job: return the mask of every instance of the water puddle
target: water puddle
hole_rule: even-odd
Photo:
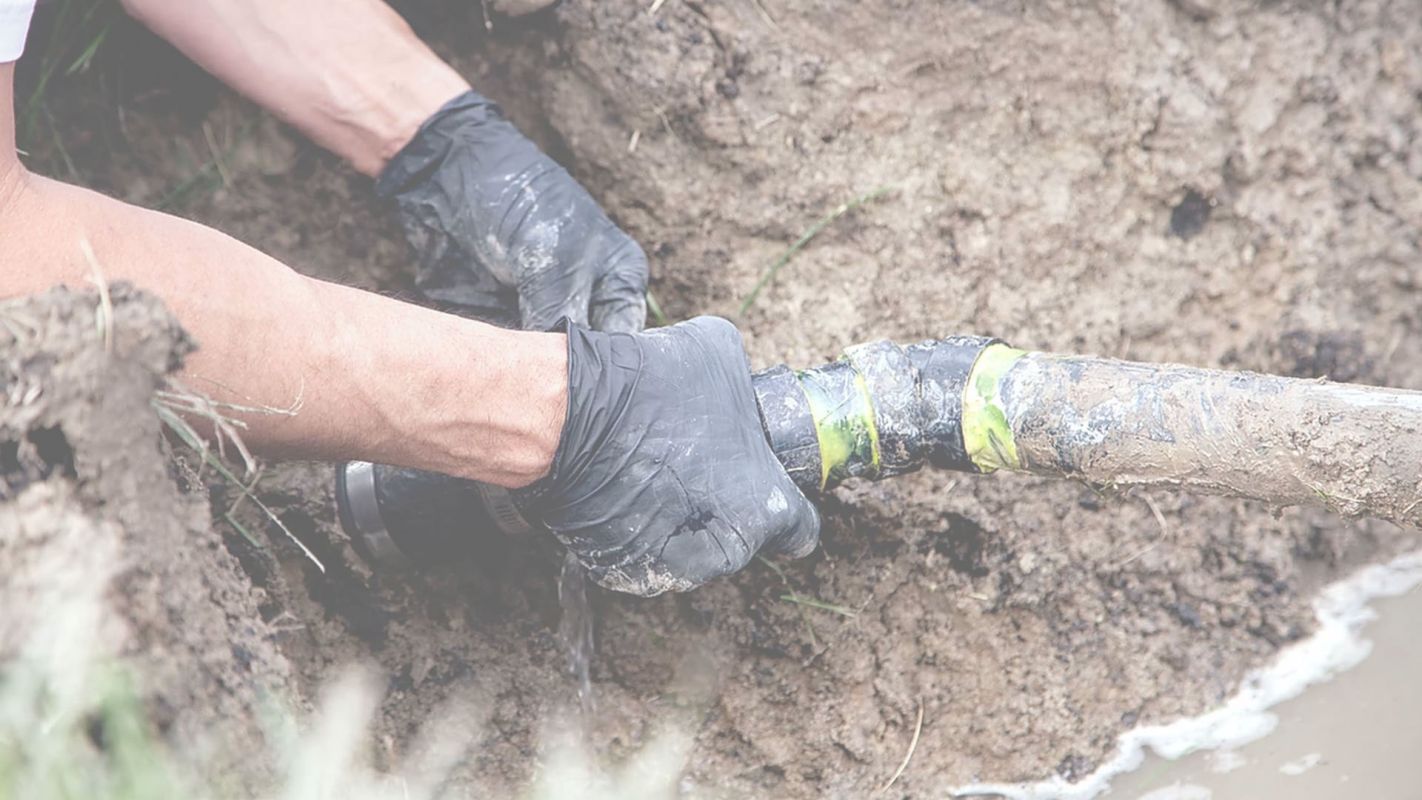
[[[1116,782],[1108,796],[1138,800],[1181,800],[1192,796],[1208,800],[1252,800],[1282,796],[1295,800],[1331,800],[1342,797],[1375,798],[1422,797],[1412,760],[1422,752],[1422,689],[1422,636],[1417,635],[1417,621],[1422,618],[1422,589],[1414,588],[1403,596],[1378,601],[1373,607],[1379,618],[1367,624],[1363,632],[1372,645],[1370,655],[1354,669],[1273,709],[1279,725],[1271,735],[1233,750],[1194,754],[1173,763],[1152,756],[1139,771]]]
[[[1032,784],[982,784],[956,789],[960,797],[1000,797],[1027,800],[1087,800],[1098,796],[1131,800],[1253,800],[1276,797],[1304,800],[1345,797],[1393,798],[1422,797],[1410,759],[1422,751],[1422,684],[1416,677],[1422,669],[1422,638],[1416,635],[1416,622],[1422,612],[1422,552],[1362,571],[1325,589],[1314,603],[1320,626],[1315,635],[1282,651],[1272,664],[1248,674],[1237,693],[1220,709],[1165,725],[1140,727],[1122,736],[1115,756],[1088,778],[1074,785],[1058,779]]]

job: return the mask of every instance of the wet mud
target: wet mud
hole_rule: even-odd
[[[415,27],[580,178],[653,258],[653,292],[671,317],[734,312],[771,262],[812,223],[851,198],[886,185],[895,189],[828,226],[739,317],[756,365],[821,363],[859,340],[913,341],[962,333],[998,336],[1020,347],[1422,388],[1418,302],[1422,257],[1422,20],[1409,2],[1341,4],[1210,2],[1095,3],[665,2],[606,0],[485,23],[463,3],[406,4]],[[753,567],[691,594],[642,600],[592,590],[598,647],[590,669],[600,711],[589,735],[613,761],[646,744],[669,709],[693,710],[695,739],[683,785],[748,797],[866,796],[889,780],[923,717],[913,759],[887,796],[938,797],[946,785],[1089,775],[1128,727],[1201,711],[1225,699],[1247,671],[1311,630],[1310,598],[1325,582],[1418,545],[1416,534],[1385,523],[1163,490],[1111,492],[1049,479],[919,473],[877,484],[851,482],[826,498],[824,547],[805,561]],[[288,463],[268,468],[258,493],[328,567],[324,575],[247,507],[238,519],[266,536],[257,547],[169,487],[143,504],[142,520],[95,511],[122,546],[187,579],[162,597],[185,608],[180,636],[256,636],[252,649],[305,696],[348,660],[374,662],[390,677],[373,747],[396,759],[422,721],[453,697],[477,697],[486,732],[456,782],[501,797],[526,784],[543,750],[545,724],[578,701],[558,639],[557,550],[550,541],[492,542],[440,570],[382,575],[363,563],[335,524],[329,465]],[[55,130],[23,141],[32,168],[205,222],[266,250],[307,274],[409,296],[413,263],[366,181],[222,88],[138,30],[121,25],[94,65],[106,78],[64,77],[48,89]],[[46,477],[31,456],[28,482],[76,481],[80,514],[118,451],[99,445],[71,478]],[[182,704],[223,709],[241,697],[219,682],[195,687]],[[139,545],[156,519],[175,526],[162,546]],[[157,609],[139,614],[156,640],[168,617]],[[212,487],[213,509],[230,507],[232,487]],[[7,496],[1,514],[41,513]],[[687,693],[686,675],[710,675],[705,689]],[[27,429],[0,408],[7,438]],[[834,612],[782,598],[813,598]],[[137,403],[121,419],[147,420]]]

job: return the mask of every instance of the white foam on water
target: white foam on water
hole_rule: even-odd
[[[1373,644],[1360,636],[1363,625],[1377,616],[1368,605],[1374,599],[1401,595],[1422,583],[1422,550],[1381,565],[1367,567],[1325,588],[1313,602],[1319,625],[1315,634],[1280,651],[1271,664],[1247,673],[1236,693],[1220,707],[1198,716],[1180,719],[1168,724],[1141,726],[1120,736],[1115,754],[1090,775],[1074,784],[1057,775],[1036,783],[978,783],[951,790],[950,798],[999,797],[1009,800],[1091,800],[1109,788],[1111,780],[1142,765],[1147,749],[1171,761],[1200,750],[1231,750],[1269,734],[1277,724],[1277,718],[1267,710],[1302,693],[1309,686],[1326,681],[1365,660]]]
[[[1214,752],[1208,759],[1211,771],[1216,774],[1225,774],[1248,765],[1248,760],[1236,750],[1227,749]]]
[[[1137,800],[1212,800],[1213,794],[1211,790],[1205,787],[1195,785],[1177,784],[1152,791],[1142,796]]]
[[[1309,753],[1299,758],[1284,764],[1279,767],[1279,772],[1285,775],[1292,776],[1297,776],[1301,775],[1322,763],[1323,759],[1321,753]]]

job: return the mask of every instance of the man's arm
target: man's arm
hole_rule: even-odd
[[[267,256],[209,228],[25,173],[14,154],[13,65],[0,66],[0,296],[16,296],[59,284],[87,288],[92,270],[80,246],[87,240],[107,280],[128,280],[159,295],[201,346],[186,364],[183,379],[217,399],[241,404],[285,408],[300,400],[296,415],[245,415],[247,444],[266,453],[311,458],[375,460],[513,486],[526,485],[546,472],[558,441],[566,400],[566,355],[563,335],[511,332],[303,276]]]
[[[129,13],[224,83],[258,103],[367,175],[376,176],[427,119],[450,100],[471,88],[467,82],[418,39],[401,17],[381,0],[122,0]]]
[[[763,433],[746,355],[733,325],[707,317],[642,334],[609,334],[572,326],[565,335],[508,331],[307,278],[212,230],[40,178],[11,172],[0,200],[0,264],[6,265],[0,296],[36,291],[60,283],[83,287],[91,270],[79,246],[87,239],[110,280],[124,278],[160,294],[199,343],[183,374],[194,383],[241,389],[213,391],[217,398],[280,407],[302,397],[301,410],[293,417],[247,415],[249,443],[263,452],[318,458],[360,458],[459,475],[523,489],[520,497],[606,587],[640,594],[681,591],[741,568],[760,550],[805,556],[818,541],[818,514],[782,468]]]
[[[88,243],[108,280],[128,279],[161,296],[200,344],[183,375],[226,401],[281,408],[300,398],[301,410],[293,417],[249,415],[248,441],[266,454],[371,460],[437,471],[523,489],[521,496],[606,587],[644,594],[686,589],[741,568],[762,548],[794,555],[807,554],[818,542],[819,516],[780,465],[762,431],[747,358],[735,328],[723,320],[700,318],[646,334],[610,334],[572,326],[566,334],[514,333],[301,276],[272,259],[209,229],[26,174],[14,151],[13,65],[0,66],[0,297],[63,285],[84,286],[93,270],[81,246]]]
[[[505,119],[497,104],[474,92],[458,74],[438,58],[382,0],[124,0],[129,12],[210,72],[376,179],[376,191],[393,206],[418,256],[417,285],[426,296],[483,317],[516,321],[526,329],[546,330],[562,317],[608,331],[636,331],[644,326],[648,264],[641,247],[606,215],[589,193]]]

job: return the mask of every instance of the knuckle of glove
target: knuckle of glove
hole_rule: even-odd
[[[797,559],[807,556],[816,549],[819,543],[821,522],[818,512],[810,501],[791,482],[790,487],[796,495],[790,510],[791,517],[784,530],[769,546],[773,552]]]
[[[672,326],[669,330],[678,331],[697,342],[701,348],[720,360],[729,360],[746,366],[748,383],[748,359],[744,352],[742,336],[733,323],[723,317],[708,315],[701,315]]]
[[[611,255],[603,261],[601,274],[595,284],[592,294],[592,323],[600,330],[612,332],[636,332],[646,324],[646,289],[648,277],[648,265],[641,247],[627,235],[613,229],[616,234],[615,240],[610,243]]]

